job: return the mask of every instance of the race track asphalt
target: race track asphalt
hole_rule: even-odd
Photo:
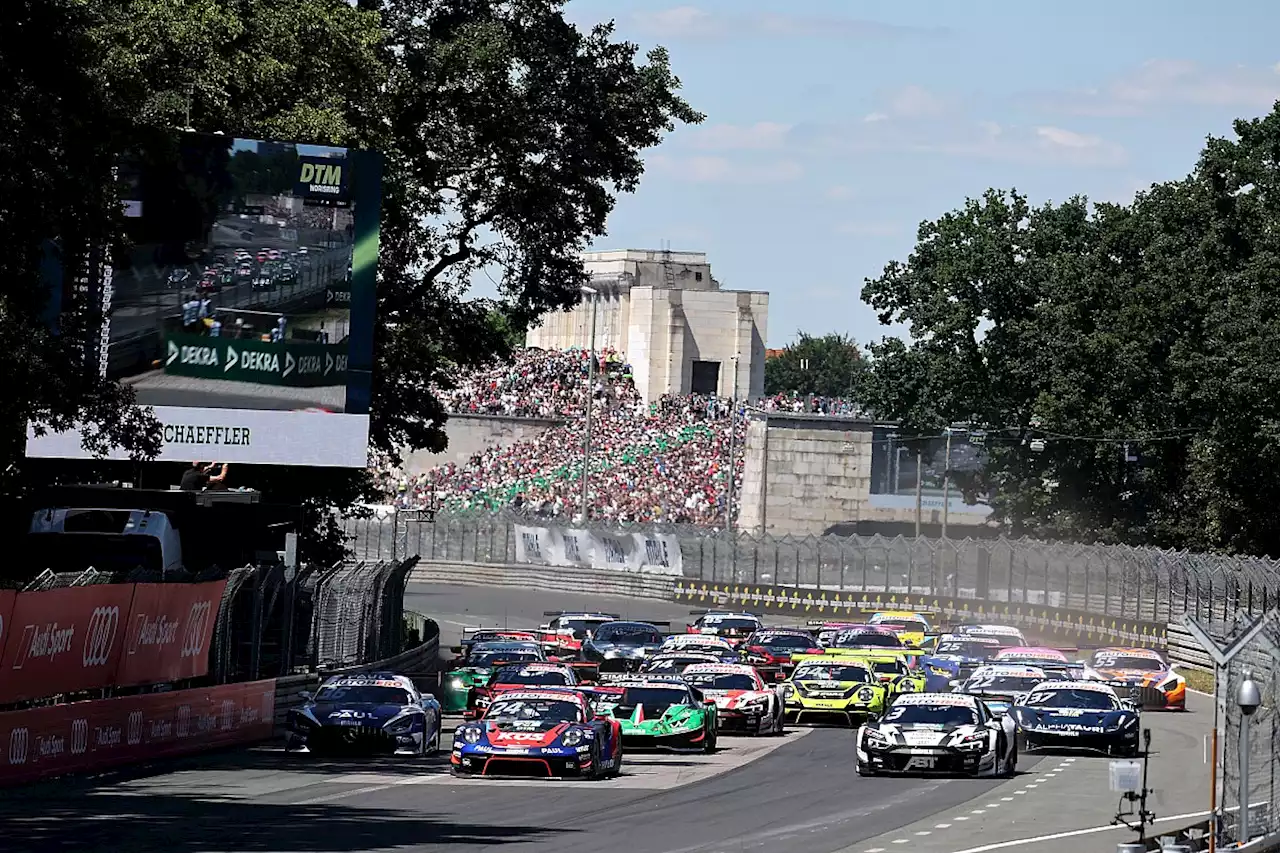
[[[620,849],[635,853],[761,853],[908,850],[948,852],[1004,849],[1047,850],[1111,849],[1124,835],[1110,830],[1082,845],[1077,835],[1028,843],[1024,839],[1103,826],[1113,817],[1115,796],[1106,792],[1106,758],[1024,758],[1013,780],[858,778],[853,772],[853,743],[849,731],[807,728],[777,739],[724,738],[716,756],[628,755],[623,778],[602,782],[452,779],[444,759],[329,762],[262,749],[197,757],[88,781],[57,781],[0,795],[0,850],[9,851],[369,851],[555,850],[567,853]],[[669,619],[678,631],[690,617],[686,605],[474,587],[411,587],[405,605],[439,621],[444,645],[454,644],[464,626],[535,627],[546,610],[582,607],[616,611],[628,618]],[[1152,760],[1156,787],[1168,787],[1156,810],[1171,815],[1195,810],[1206,773],[1201,761],[1200,733],[1212,722],[1203,701],[1191,714],[1145,715],[1161,754]]]

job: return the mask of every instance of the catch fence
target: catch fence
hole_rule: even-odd
[[[963,540],[920,537],[810,536],[802,537],[720,532],[673,525],[630,525],[625,531],[662,533],[679,539],[682,577],[712,585],[878,592],[919,596],[941,596],[972,602],[1057,608],[1104,617],[1164,624],[1186,613],[1203,620],[1231,620],[1237,613],[1260,614],[1280,603],[1280,563],[1269,559],[1118,546],[1064,544],[1025,539]],[[516,525],[549,525],[510,514],[458,515],[403,510],[347,519],[345,525],[356,559],[394,559],[420,555],[423,560],[501,564],[516,563]],[[618,526],[592,524],[587,530],[617,534]]]

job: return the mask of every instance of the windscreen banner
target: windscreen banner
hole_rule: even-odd
[[[58,705],[0,713],[0,785],[19,784],[68,773],[97,772],[124,765],[268,740],[273,732],[276,681],[269,680]]]
[[[677,576],[682,575],[682,555],[678,538],[672,534],[649,533],[633,533],[625,534],[555,526],[539,527],[516,525],[515,562],[550,566],[583,567],[606,570],[653,573]]]
[[[128,246],[110,254],[111,318],[101,346],[106,375],[132,387],[139,405],[152,408],[162,426],[160,460],[364,468],[367,460],[383,162],[380,154],[354,149],[159,131],[121,158],[119,185],[129,214],[124,220]],[[27,455],[40,458],[89,458],[78,430],[40,435],[29,429]],[[227,430],[242,440],[223,440]]]

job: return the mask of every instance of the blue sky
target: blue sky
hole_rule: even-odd
[[[636,195],[622,197],[598,249],[671,247],[705,252],[724,288],[770,291],[769,346],[784,346],[800,331],[847,333],[864,342],[886,332],[858,296],[864,279],[911,252],[917,226],[993,186],[1026,191],[1035,203],[1083,194],[1098,200],[1129,201],[1138,188],[1188,173],[1207,135],[1229,135],[1233,118],[1265,114],[1280,95],[1280,6],[1261,3],[1206,4],[1180,0],[1052,3],[814,0],[698,0],[693,5],[647,0],[571,0],[566,11],[578,23],[616,19],[620,36],[644,46],[666,45],[689,102],[708,116],[702,127],[679,130],[647,155],[647,173]]]

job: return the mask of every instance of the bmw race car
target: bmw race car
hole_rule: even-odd
[[[785,675],[793,669],[792,657],[796,654],[819,654],[823,651],[817,644],[816,640],[809,632],[798,629],[766,628],[755,632],[743,641],[738,648],[743,659],[749,665],[778,666]]]
[[[661,622],[611,621],[600,625],[589,638],[583,641],[580,651],[580,660],[600,664],[600,672],[633,672],[639,669],[642,662],[660,648],[664,639],[658,628],[659,624],[665,626],[670,623]]]
[[[420,755],[434,754],[440,747],[442,708],[434,697],[420,693],[408,677],[387,673],[334,676],[322,684],[314,695],[303,693],[305,705],[288,711],[286,718],[285,751],[305,750],[313,754],[352,751]]]
[[[690,610],[690,615],[698,616],[697,620],[687,628],[688,633],[721,637],[736,645],[754,632],[763,628],[763,621],[758,615],[749,613],[715,610]]]
[[[1025,637],[1019,628],[1011,626],[992,624],[969,624],[953,627],[953,633],[967,636],[992,638],[998,641],[1002,647],[1024,647],[1028,645]]]
[[[710,753],[716,750],[718,727],[718,715],[715,703],[679,677],[647,675],[638,675],[633,678],[614,682],[594,690],[597,711],[619,721],[624,745],[642,748],[664,748],[694,750]]]
[[[1016,771],[1018,752],[1016,729],[1011,718],[994,716],[976,697],[962,694],[923,693],[898,696],[879,721],[861,726],[856,736],[857,772],[861,777],[885,773],[939,773],[978,776],[1013,776]]]
[[[743,664],[696,664],[684,669],[683,678],[686,683],[700,691],[704,697],[713,701],[717,708],[719,732],[741,732],[758,735],[783,733],[785,725],[784,705],[779,686],[770,686],[753,667]]]
[[[577,690],[531,689],[504,692],[494,698],[483,718],[460,726],[455,733],[450,767],[454,775],[527,775],[530,770],[545,778],[572,775],[595,779],[618,775],[622,767],[623,753],[619,723],[596,714],[588,695]]]
[[[919,647],[924,643],[926,635],[932,633],[932,628],[927,618],[918,612],[900,611],[881,611],[871,615],[868,620],[869,625],[881,625],[892,628],[903,643],[912,646]]]
[[[1130,758],[1139,754],[1139,714],[1133,705],[1122,701],[1108,685],[1091,681],[1048,681],[1040,684],[1013,704],[1009,716],[1016,720],[1021,736],[1023,749],[1028,752],[1043,749],[1080,750]]]
[[[540,662],[527,663],[501,666],[493,670],[484,685],[473,688],[470,694],[466,716],[470,718],[482,716],[493,696],[501,692],[517,689],[539,687],[576,687],[584,685],[583,677],[574,666],[562,663]]]
[[[851,726],[880,715],[888,702],[889,688],[881,683],[869,665],[863,660],[843,656],[822,654],[818,655],[799,655],[794,658],[795,670],[782,686],[785,717],[797,723],[832,720]]]
[[[578,657],[582,644],[597,628],[606,623],[619,620],[620,615],[591,611],[546,611],[543,616],[552,617],[550,621],[540,626],[541,640],[548,655]]]
[[[1148,649],[1112,647],[1095,650],[1081,677],[1110,684],[1120,698],[1128,698],[1140,704],[1143,709],[1186,710],[1186,681],[1154,651]]]
[[[992,664],[976,669],[968,678],[951,682],[954,692],[975,696],[982,700],[992,712],[998,715],[1006,714],[1013,703],[1032,691],[1037,685],[1047,680],[1043,669],[1024,665]]]
[[[455,662],[453,668],[444,674],[441,695],[445,712],[462,712],[467,709],[471,692],[474,688],[485,684],[496,667],[506,664],[546,661],[545,655],[537,642],[484,642],[472,644],[465,658]]]

